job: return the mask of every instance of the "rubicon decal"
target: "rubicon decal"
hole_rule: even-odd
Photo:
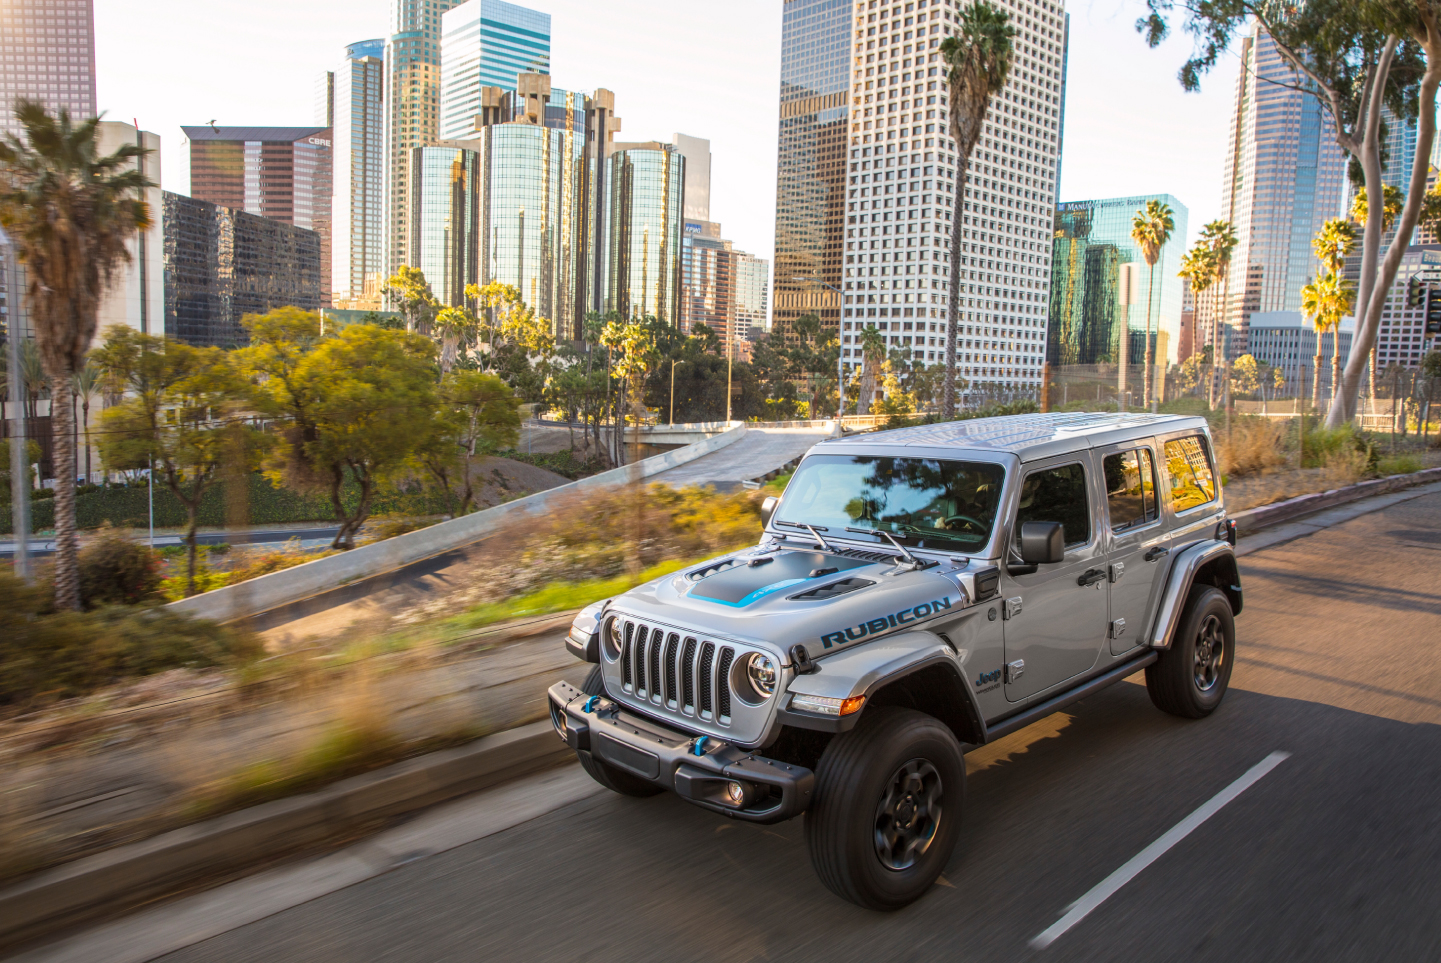
[[[920,604],[890,615],[873,619],[855,626],[823,634],[820,639],[825,648],[879,634],[937,613],[943,609],[951,609],[952,603],[948,596],[942,599]]]

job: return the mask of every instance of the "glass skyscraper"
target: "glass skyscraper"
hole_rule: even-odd
[[[93,0],[0,0],[0,35],[4,57],[0,57],[0,132],[20,136],[21,130],[12,113],[15,100],[22,97],[40,102],[53,113],[65,107],[75,123],[97,115]]]
[[[1187,235],[1187,208],[1169,194],[1061,203],[1057,208],[1052,246],[1047,360],[1054,365],[1089,365],[1118,362],[1121,331],[1131,332],[1126,354],[1130,365],[1144,364],[1146,320],[1148,289],[1152,296],[1151,321],[1157,364],[1176,364],[1180,359],[1183,285],[1178,273]],[[1152,199],[1171,207],[1175,224],[1171,240],[1162,249],[1153,273],[1146,268],[1139,248],[1130,237],[1134,216]],[[1126,263],[1139,264],[1138,302],[1127,307],[1120,293],[1120,266]]]
[[[784,0],[783,17],[775,245],[774,325],[789,332],[788,324],[803,314],[815,313],[832,332],[839,328],[842,298],[836,289],[841,287],[845,218],[846,145],[849,111],[848,87],[851,74],[852,0]],[[796,281],[800,276],[820,283]]]
[[[672,144],[654,143],[619,145],[609,159],[607,225],[608,272],[605,305],[628,319],[651,315],[672,326],[679,326],[682,283],[682,243],[685,159]]]
[[[515,91],[520,73],[549,74],[551,23],[550,15],[499,0],[467,0],[441,16],[441,69],[440,136],[445,139],[467,138],[477,128],[476,116],[482,113],[482,88],[486,86]]]
[[[479,172],[479,156],[475,151],[449,146],[414,148],[409,176],[412,192],[409,208],[411,217],[410,266],[421,269],[429,283],[432,294],[442,305],[460,306],[464,301],[464,287],[478,282],[478,216],[477,191]]]
[[[1300,290],[1319,269],[1310,242],[1327,218],[1343,216],[1347,195],[1345,156],[1335,141],[1334,126],[1315,97],[1295,88],[1295,75],[1282,58],[1270,36],[1258,28],[1242,41],[1236,101],[1225,166],[1220,217],[1233,223],[1238,240],[1223,289],[1223,321],[1231,330],[1223,339],[1230,359],[1247,352],[1246,325],[1252,312],[1300,311]],[[1209,315],[1198,324],[1198,345],[1212,343]]]
[[[455,6],[458,0],[390,0],[389,29],[384,56],[384,150],[386,163],[383,229],[385,233],[384,271],[387,276],[409,260],[408,239],[410,220],[408,212],[410,153],[413,148],[435,144],[438,140],[441,15]]]
[[[384,194],[383,91],[385,41],[377,39],[348,44],[343,61],[329,76],[330,118],[333,125],[333,168],[331,273],[333,298],[337,305],[350,306],[364,296],[368,278],[375,279],[383,269],[382,203]]]
[[[945,361],[950,245],[956,218],[961,218],[963,276],[959,280],[957,371],[970,385],[1037,388],[1042,379],[1067,35],[1062,4],[1046,0],[1004,0],[1000,5],[1016,32],[1007,84],[992,100],[979,141],[969,159],[965,198],[957,197],[957,147],[948,135],[946,69],[938,49],[945,37],[956,32],[958,6],[952,2],[919,0],[913,3],[856,3],[851,22],[849,166],[845,202],[845,337],[842,357],[851,365],[860,364],[859,331],[874,324],[891,348],[910,349],[913,358],[929,363]]]

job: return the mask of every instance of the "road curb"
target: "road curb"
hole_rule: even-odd
[[[0,892],[0,951],[33,940],[98,915],[121,911],[179,889],[189,883],[245,869],[259,861],[278,856],[567,761],[574,755],[557,739],[548,720],[478,739],[458,748],[431,753],[340,782],[319,791],[256,806],[62,865]]]
[[[1370,480],[1328,491],[1303,495],[1280,502],[1236,513],[1229,517],[1236,523],[1238,537],[1244,537],[1268,528],[1343,504],[1376,495],[1388,493],[1441,480],[1441,468],[1433,468],[1410,473]]]

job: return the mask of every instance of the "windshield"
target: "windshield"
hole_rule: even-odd
[[[869,531],[884,531],[915,546],[965,552],[986,545],[995,521],[1004,475],[1001,465],[915,458],[839,455],[816,455],[805,460],[790,480],[776,514],[776,523],[788,528],[805,524],[839,536],[848,528]]]

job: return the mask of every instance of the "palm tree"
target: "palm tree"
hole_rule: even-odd
[[[958,152],[956,199],[951,241],[942,417],[947,420],[955,417],[955,373],[959,307],[961,249],[969,158],[981,137],[984,119],[991,100],[1004,87],[1011,63],[1014,28],[1009,25],[1007,13],[985,0],[978,0],[960,14],[958,34],[944,39],[939,49],[947,66],[949,128]]]
[[[1317,375],[1312,385],[1312,408],[1318,408],[1320,395],[1319,374],[1322,359],[1322,338],[1328,330],[1335,332],[1334,338],[1339,341],[1339,325],[1342,319],[1352,308],[1353,287],[1336,272],[1327,271],[1301,289],[1302,311],[1312,321],[1317,334],[1314,368]]]
[[[101,386],[104,376],[100,366],[87,358],[83,367],[75,373],[72,383],[72,393],[80,399],[82,415],[82,423],[85,440],[85,478],[87,485],[92,479],[91,441],[88,429],[88,416],[91,400]]]
[[[860,334],[858,339],[863,359],[863,369],[860,383],[857,410],[858,415],[868,414],[874,396],[877,372],[884,360],[886,352],[886,340],[873,325],[868,325]]]
[[[149,151],[129,143],[105,158],[97,155],[97,116],[74,125],[66,108],[53,117],[39,103],[21,99],[14,111],[26,140],[10,135],[0,145],[0,222],[10,231],[28,276],[26,298],[40,352],[52,389],[52,419],[55,459],[55,584],[57,608],[76,610],[80,606],[75,527],[75,452],[69,387],[81,367],[96,332],[99,303],[122,263],[130,261],[126,241],[152,223],[143,191],[155,185],[137,168],[136,159]]]
[[[1146,326],[1146,342],[1143,381],[1143,407],[1149,407],[1152,394],[1152,367],[1154,363],[1154,353],[1151,335],[1151,321],[1154,281],[1154,269],[1163,248],[1169,240],[1174,228],[1173,210],[1165,203],[1152,199],[1134,216],[1131,237],[1138,245],[1148,268],[1148,292]]]
[[[1345,259],[1353,250],[1356,239],[1356,229],[1352,222],[1338,217],[1326,221],[1313,240],[1313,250],[1325,269],[1331,274],[1340,277]],[[1331,392],[1333,400],[1338,389],[1340,380],[1339,339],[1339,320],[1333,342],[1331,382]]]
[[[1195,307],[1192,331],[1192,356],[1201,354],[1201,348],[1196,342],[1196,336],[1200,329],[1199,319],[1202,313],[1202,306],[1207,302],[1202,296],[1214,285],[1214,271],[1211,265],[1212,250],[1202,241],[1198,241],[1182,258],[1178,276],[1186,278],[1192,291]]]
[[[1234,227],[1230,222],[1217,220],[1204,225],[1200,240],[1211,252],[1209,263],[1212,269],[1212,283],[1220,282],[1222,286],[1218,305],[1214,305],[1211,335],[1213,366],[1219,365],[1224,369],[1221,333],[1229,303],[1229,273],[1231,257],[1238,242]],[[1213,376],[1210,380],[1208,403],[1212,409],[1216,405],[1216,380]]]
[[[432,326],[432,333],[440,336],[441,346],[439,357],[439,365],[442,377],[450,373],[458,358],[460,346],[463,340],[467,340],[476,329],[479,321],[464,307],[444,307],[436,313]]]

